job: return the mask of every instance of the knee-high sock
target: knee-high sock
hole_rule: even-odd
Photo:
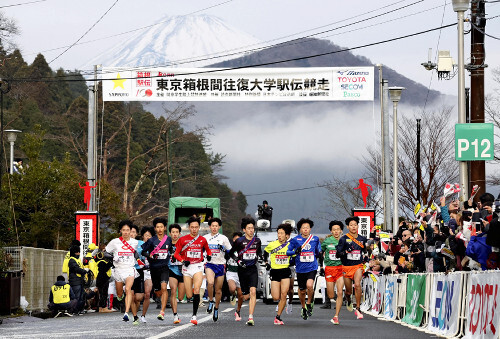
[[[193,297],[193,314],[194,316],[195,314],[196,316],[200,301],[200,294],[194,294]]]

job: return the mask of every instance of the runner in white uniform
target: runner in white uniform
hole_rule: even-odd
[[[138,241],[134,239],[130,238],[130,231],[133,224],[130,220],[125,220],[120,222],[119,226],[119,230],[122,236],[114,239],[106,246],[105,251],[113,256],[113,262],[114,266],[113,275],[115,282],[117,297],[119,301],[123,300],[123,286],[125,283],[125,312],[123,317],[123,321],[129,321],[128,312],[131,308],[132,300],[133,299],[132,286],[137,275],[137,271],[134,267],[137,262],[138,253],[137,252]],[[137,313],[134,314],[134,321],[137,317]]]
[[[207,287],[209,300],[209,304],[207,309],[207,313],[213,313],[213,321],[216,322],[219,316],[218,311],[219,305],[222,295],[222,288],[224,280],[225,270],[225,253],[231,249],[231,245],[227,237],[219,232],[222,222],[219,218],[212,218],[209,225],[211,233],[204,236],[207,241],[212,254],[211,261],[205,264],[205,271],[207,282]],[[215,285],[215,304],[213,300],[214,290]]]

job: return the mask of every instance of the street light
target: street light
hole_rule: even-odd
[[[4,131],[6,134],[8,142],[9,140],[10,146],[10,174],[13,174],[14,151],[14,144],[17,138],[17,134],[22,132],[20,130],[16,130],[10,129],[11,130],[6,130]]]
[[[469,6],[469,0],[452,0],[453,11],[457,12],[458,29],[458,123],[461,124],[466,123],[465,96],[465,78],[464,55],[464,12],[468,10]],[[459,161],[459,178],[461,190],[461,201],[465,201],[466,197],[468,197],[468,186],[467,163],[464,161]]]
[[[400,102],[402,91],[406,88],[402,87],[388,87],[390,99],[393,103],[393,168],[393,203],[394,207],[393,218],[393,234],[397,233],[399,225],[398,218],[399,220],[398,210],[399,206],[398,201],[398,135],[397,112],[397,107],[399,100]]]

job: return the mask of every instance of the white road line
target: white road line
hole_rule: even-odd
[[[166,337],[175,333],[196,325],[190,324],[192,323],[188,323],[171,329],[154,336],[147,338],[150,339],[157,339]],[[198,324],[205,322],[213,318],[210,315],[198,320]],[[220,312],[223,313],[230,312],[235,309],[233,306],[232,308],[228,308]],[[246,307],[248,305],[242,305],[242,307]]]

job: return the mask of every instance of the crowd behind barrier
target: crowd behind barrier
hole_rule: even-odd
[[[368,274],[362,281],[364,299],[361,305],[362,311],[377,317],[381,320],[392,321],[428,333],[446,337],[481,338],[500,338],[500,296],[498,292],[500,281],[500,271],[489,270],[475,272],[429,273],[376,275]]]

